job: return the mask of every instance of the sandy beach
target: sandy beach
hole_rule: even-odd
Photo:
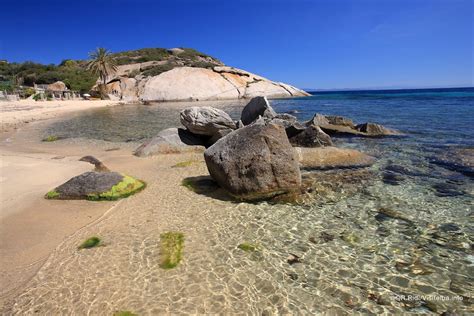
[[[40,120],[51,119],[65,114],[88,109],[98,108],[106,106],[111,106],[119,104],[121,102],[106,100],[92,100],[94,101],[78,100],[50,101],[20,100],[21,101],[7,102],[0,102],[1,123],[0,130],[3,132],[14,130],[25,124]]]

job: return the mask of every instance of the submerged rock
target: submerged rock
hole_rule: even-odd
[[[225,132],[229,132],[237,128],[235,123],[227,113],[219,109],[211,107],[192,107],[182,110],[180,113],[180,121],[190,132],[201,135],[214,136],[220,134],[225,134]]]
[[[141,157],[151,156],[156,154],[177,153],[185,151],[204,151],[204,145],[208,142],[208,137],[204,136],[196,135],[184,129],[178,128],[169,128],[158,133],[158,135],[142,144],[135,150],[134,155]]]
[[[248,125],[257,120],[260,116],[264,118],[271,119],[275,118],[277,115],[276,113],[270,105],[266,97],[259,96],[251,99],[251,101],[246,105],[242,111],[241,116],[241,120],[244,125]]]
[[[333,143],[329,135],[328,135],[321,130],[320,127],[313,125],[309,125],[305,130],[289,139],[291,144],[294,146],[307,147],[315,147],[332,146]]]
[[[114,200],[128,196],[142,189],[145,185],[144,183],[129,176],[125,176],[116,172],[99,172],[94,171],[84,173],[69,180],[46,194],[45,198],[50,199],[76,199],[99,200]]]
[[[389,171],[383,173],[382,179],[385,184],[394,185],[398,185],[406,179],[402,176],[393,172],[389,172]]]
[[[435,191],[435,194],[440,197],[451,197],[463,195],[466,193],[457,186],[457,185],[449,183],[437,183],[432,186]]]
[[[474,147],[470,147],[468,148],[449,148],[431,159],[431,162],[447,169],[459,172],[469,177],[474,177]]]
[[[254,200],[263,199],[291,191],[298,190],[301,184],[301,177],[296,155],[288,140],[283,127],[279,125],[271,124],[266,125],[252,124],[228,134],[206,150],[204,154],[207,167],[212,178],[222,187],[236,197],[246,200]]]
[[[299,160],[302,168],[307,169],[325,170],[339,168],[352,168],[363,167],[371,165],[375,162],[374,158],[359,151],[350,149],[331,147],[309,148],[305,148],[297,147],[296,150],[298,154]]]

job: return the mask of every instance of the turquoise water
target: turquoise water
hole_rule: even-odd
[[[144,276],[144,284],[130,285],[140,293],[141,286],[151,286],[158,291],[181,279],[186,285],[192,279],[204,289],[220,293],[217,308],[205,311],[233,313],[237,312],[293,314],[326,313],[336,314],[440,314],[446,312],[467,314],[473,311],[474,275],[474,184],[472,167],[462,168],[457,164],[440,163],[440,157],[455,155],[456,150],[474,148],[474,89],[438,89],[434,90],[396,91],[321,92],[307,98],[273,100],[272,104],[278,112],[292,112],[302,120],[309,119],[315,112],[348,116],[359,123],[371,121],[401,130],[407,136],[374,139],[358,138],[336,138],[336,146],[358,149],[378,158],[374,166],[364,169],[305,172],[303,178],[311,183],[312,191],[304,205],[244,204],[221,203],[226,207],[225,211],[208,214],[212,219],[197,227],[212,247],[211,251],[196,255],[185,264],[183,275],[164,276],[154,283]],[[127,106],[90,111],[66,121],[56,123],[44,132],[61,136],[136,142],[154,135],[161,129],[179,125],[176,109],[165,109],[158,104],[150,106]],[[175,308],[172,298],[154,296],[137,299],[136,311],[150,313],[153,305]],[[210,306],[217,302],[213,295],[198,296],[197,302],[183,298],[183,312],[196,313],[201,305]],[[261,253],[249,256],[236,250],[235,244],[244,241],[257,242],[262,249]],[[228,102],[223,108],[237,119],[243,102]],[[289,264],[287,258],[291,253],[301,257],[301,263]],[[139,273],[155,273],[153,266],[149,271],[144,268]],[[124,277],[114,273],[117,283]],[[234,294],[234,288],[239,288],[240,297]],[[150,237],[151,232],[135,239]]]

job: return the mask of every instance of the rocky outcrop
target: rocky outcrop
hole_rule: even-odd
[[[190,101],[209,100],[238,99],[240,95],[233,85],[219,74],[209,69],[186,67],[179,67],[163,73],[157,76],[149,78],[146,82],[142,91],[139,92],[139,98],[143,101],[179,101],[186,100]]]
[[[348,168],[365,167],[374,163],[375,159],[357,150],[333,147],[307,148],[301,148],[299,147],[294,149],[296,150],[300,164],[303,169],[324,170],[338,168]]]
[[[135,156],[144,157],[158,154],[177,153],[188,151],[204,151],[204,146],[207,141],[207,137],[201,137],[181,128],[169,128],[158,133],[158,135],[139,146],[134,153]]]
[[[204,154],[207,167],[211,176],[219,185],[238,198],[245,200],[259,200],[299,189],[302,181],[296,156],[287,138],[284,127],[274,124],[252,124],[232,132],[207,149]]]
[[[310,121],[306,122],[307,127],[311,125],[319,126],[323,131],[331,136],[347,136],[370,137],[393,136],[402,136],[403,134],[396,130],[387,128],[379,124],[373,123],[367,123],[356,125],[354,123],[351,119],[341,116],[327,115],[316,113]]]
[[[124,65],[120,66],[115,75],[108,78],[107,91],[111,97],[131,102],[136,101],[150,102],[171,101],[225,100],[230,99],[250,98],[258,96],[265,96],[269,98],[281,98],[297,96],[309,96],[306,92],[284,83],[274,82],[260,76],[238,69],[226,66],[217,66],[209,68],[178,66],[154,76],[146,76],[141,74],[143,70],[152,67],[165,67],[166,62],[152,61],[152,62]],[[134,73],[140,73],[133,77],[129,77]]]
[[[332,146],[333,144],[331,137],[322,131],[320,127],[313,125],[309,125],[305,130],[298,134],[288,139],[293,146],[308,147],[315,147]]]
[[[213,136],[217,134],[222,136],[225,135],[232,130],[236,129],[236,124],[226,112],[212,107],[193,107],[182,110],[180,113],[180,121],[191,133],[202,135]]]
[[[271,119],[277,116],[277,114],[270,105],[266,97],[262,96],[258,96],[253,98],[243,109],[241,115],[241,120],[244,125],[248,125],[258,119],[260,116],[267,119]]]

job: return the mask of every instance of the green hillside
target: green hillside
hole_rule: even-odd
[[[52,64],[46,65],[29,61],[22,63],[10,63],[4,60],[0,61],[0,89],[8,92],[12,92],[20,86],[32,86],[35,84],[49,84],[58,81],[62,81],[72,90],[79,91],[82,93],[88,92],[97,80],[97,76],[86,70],[87,60],[79,60],[65,59],[58,65]],[[183,66],[207,68],[222,64],[219,60],[193,49],[187,48],[182,48],[170,50],[162,48],[146,48],[142,49],[127,51],[112,54],[118,66],[129,64],[151,62],[155,61],[161,63],[158,65],[150,65],[143,67],[140,71],[136,71],[127,75],[130,77],[139,75],[146,76],[154,76],[177,67]]]

